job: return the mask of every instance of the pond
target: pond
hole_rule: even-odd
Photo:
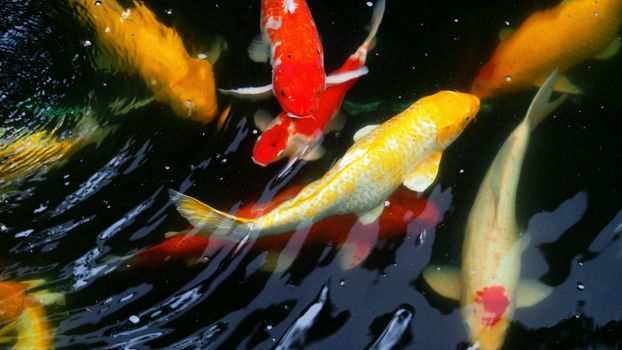
[[[262,237],[261,229],[239,237],[210,228],[192,228],[204,219],[179,212],[168,190],[187,194],[221,211],[255,217],[295,194],[339,164],[361,127],[384,123],[420,99],[443,90],[470,92],[473,81],[498,47],[500,39],[518,35],[523,22],[538,11],[580,4],[573,22],[534,31],[526,42],[539,54],[525,55],[519,45],[505,52],[516,65],[538,65],[550,53],[570,51],[558,59],[559,82],[573,81],[567,98],[530,134],[523,164],[517,164],[515,209],[508,212],[519,235],[510,249],[494,251],[503,278],[537,281],[547,294],[503,317],[509,324],[501,336],[502,349],[612,349],[622,347],[622,200],[621,76],[622,55],[618,52],[622,6],[611,0],[611,8],[592,10],[592,0],[488,2],[389,0],[364,64],[369,70],[348,88],[338,117],[346,122],[320,138],[322,147],[262,166],[252,156],[266,116],[276,116],[285,104],[274,98],[240,98],[222,90],[271,84],[271,64],[252,62],[247,49],[260,32],[261,1],[230,0],[176,1],[67,0],[58,2],[3,0],[0,12],[0,348],[111,349],[468,349],[487,346],[473,340],[465,323],[468,305],[437,294],[424,272],[461,267],[467,253],[481,261],[505,238],[503,229],[481,244],[463,250],[470,216],[494,216],[495,206],[478,207],[473,204],[497,152],[521,122],[549,69],[523,88],[482,97],[479,111],[443,154],[435,181],[420,194],[402,186],[379,202],[384,211],[367,222],[358,210],[332,215],[351,204],[340,204],[312,227],[303,219],[295,232]],[[322,47],[324,69],[330,77],[367,38],[377,1],[308,1]],[[568,27],[580,27],[584,12],[601,21],[574,37],[554,42]],[[304,4],[286,0],[283,11],[302,11]],[[609,48],[610,54],[597,60],[583,53]],[[377,163],[365,166],[361,179],[370,179]],[[504,295],[503,310],[521,303]],[[382,158],[388,161],[406,150],[399,147]],[[285,88],[307,78],[298,71]],[[530,73],[506,75],[509,84]],[[606,29],[613,33],[606,43],[600,36]],[[492,329],[500,318],[492,318],[484,326]],[[303,31],[284,38],[308,38]],[[344,188],[340,198],[356,198]],[[395,169],[387,169],[388,178],[399,176]],[[371,186],[372,197],[382,191]]]

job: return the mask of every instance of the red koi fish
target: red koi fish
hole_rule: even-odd
[[[431,202],[403,188],[399,188],[387,201],[387,207],[376,221],[366,225],[362,224],[356,215],[329,217],[312,226],[306,238],[305,245],[325,245],[330,242],[342,248],[341,263],[344,268],[352,268],[364,261],[373,247],[375,238],[386,239],[407,232],[407,227],[413,222],[421,223],[420,232],[434,228],[442,220],[439,208]],[[188,229],[167,239],[160,244],[142,251],[132,258],[131,267],[156,266],[165,262],[185,259],[191,262],[196,262],[202,257],[212,256],[222,249],[234,247],[236,243],[229,240],[203,236],[192,233],[197,229]],[[270,211],[285,201],[295,196],[303,187],[296,186],[280,194],[267,204],[259,205],[251,203],[241,208],[235,215],[250,218],[256,218]],[[272,236],[260,236],[253,246],[253,250],[266,251],[276,257],[287,244],[292,233]],[[285,257],[291,261],[296,257]],[[352,231],[354,238],[348,237]]]
[[[253,160],[256,164],[264,166],[277,161],[284,157],[289,157],[292,163],[300,158],[307,160],[313,160],[318,158],[324,153],[319,144],[324,134],[334,130],[340,130],[344,123],[343,119],[338,117],[337,113],[347,92],[359,79],[354,78],[341,84],[329,87],[321,96],[318,108],[312,118],[296,119],[289,118],[287,113],[283,111],[274,119],[265,113],[258,112],[255,116],[255,123],[262,133],[258,138],[253,151]],[[363,44],[359,47],[333,75],[345,74],[349,72],[355,72],[365,66],[366,57],[374,39],[383,16],[385,8],[385,0],[380,0],[374,10],[370,32]]]
[[[318,32],[307,4],[304,0],[262,0],[261,29],[261,38],[254,41],[249,48],[249,55],[254,61],[266,62],[269,58],[273,69],[272,76],[272,84],[261,87],[242,88],[230,90],[220,90],[226,94],[261,97],[268,96],[273,93],[276,97],[284,111],[292,118],[304,118],[313,115],[319,107],[320,98],[327,85],[336,85],[368,73],[365,66],[356,71],[325,77],[323,49]]]

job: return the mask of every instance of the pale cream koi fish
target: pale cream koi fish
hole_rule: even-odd
[[[507,329],[512,319],[515,308],[534,305],[551,293],[551,288],[534,281],[520,281],[521,253],[526,244],[528,235],[519,236],[515,214],[516,193],[522,164],[529,140],[530,132],[549,114],[563,102],[565,95],[552,102],[549,101],[557,76],[556,70],[546,81],[533,100],[524,119],[508,138],[498,152],[481,185],[468,218],[462,255],[462,271],[449,267],[429,267],[424,270],[423,276],[426,281],[435,291],[443,296],[460,301],[463,317],[467,326],[473,348],[485,349],[498,349],[502,347]]]
[[[193,198],[171,191],[171,196],[181,214],[196,227],[202,227],[207,234],[226,235],[232,239],[239,240],[249,235],[274,235],[311,226],[325,217],[356,213],[363,224],[372,222],[382,213],[386,200],[402,183],[411,190],[423,191],[435,180],[441,153],[457,138],[479,110],[479,99],[472,95],[457,92],[444,91],[421,99],[404,111],[381,125],[365,127],[355,134],[355,143],[337,163],[320,179],[308,185],[295,197],[283,203],[270,212],[255,219],[243,219],[216,210]]]

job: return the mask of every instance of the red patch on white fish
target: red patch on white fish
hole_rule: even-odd
[[[485,311],[493,315],[490,317],[482,317],[482,322],[484,326],[491,327],[498,323],[509,305],[509,300],[505,293],[505,288],[502,286],[490,286],[476,292],[477,297],[475,299],[475,303],[483,305],[484,311]]]

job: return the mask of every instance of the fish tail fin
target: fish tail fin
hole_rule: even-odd
[[[533,130],[541,121],[558,107],[566,99],[567,95],[563,95],[550,103],[550,100],[558,74],[558,69],[555,69],[540,88],[530,104],[527,114],[525,119],[529,125],[530,130]]]
[[[251,233],[252,225],[253,220],[237,217],[215,209],[196,199],[173,190],[169,189],[169,194],[172,200],[176,205],[178,212],[194,226],[201,229],[196,234],[205,235],[209,232],[215,236],[222,236],[234,241],[238,241],[243,239]]]
[[[362,46],[365,47],[370,48],[374,45],[375,37],[383,17],[386,5],[386,0],[378,0],[374,8],[369,33]]]

